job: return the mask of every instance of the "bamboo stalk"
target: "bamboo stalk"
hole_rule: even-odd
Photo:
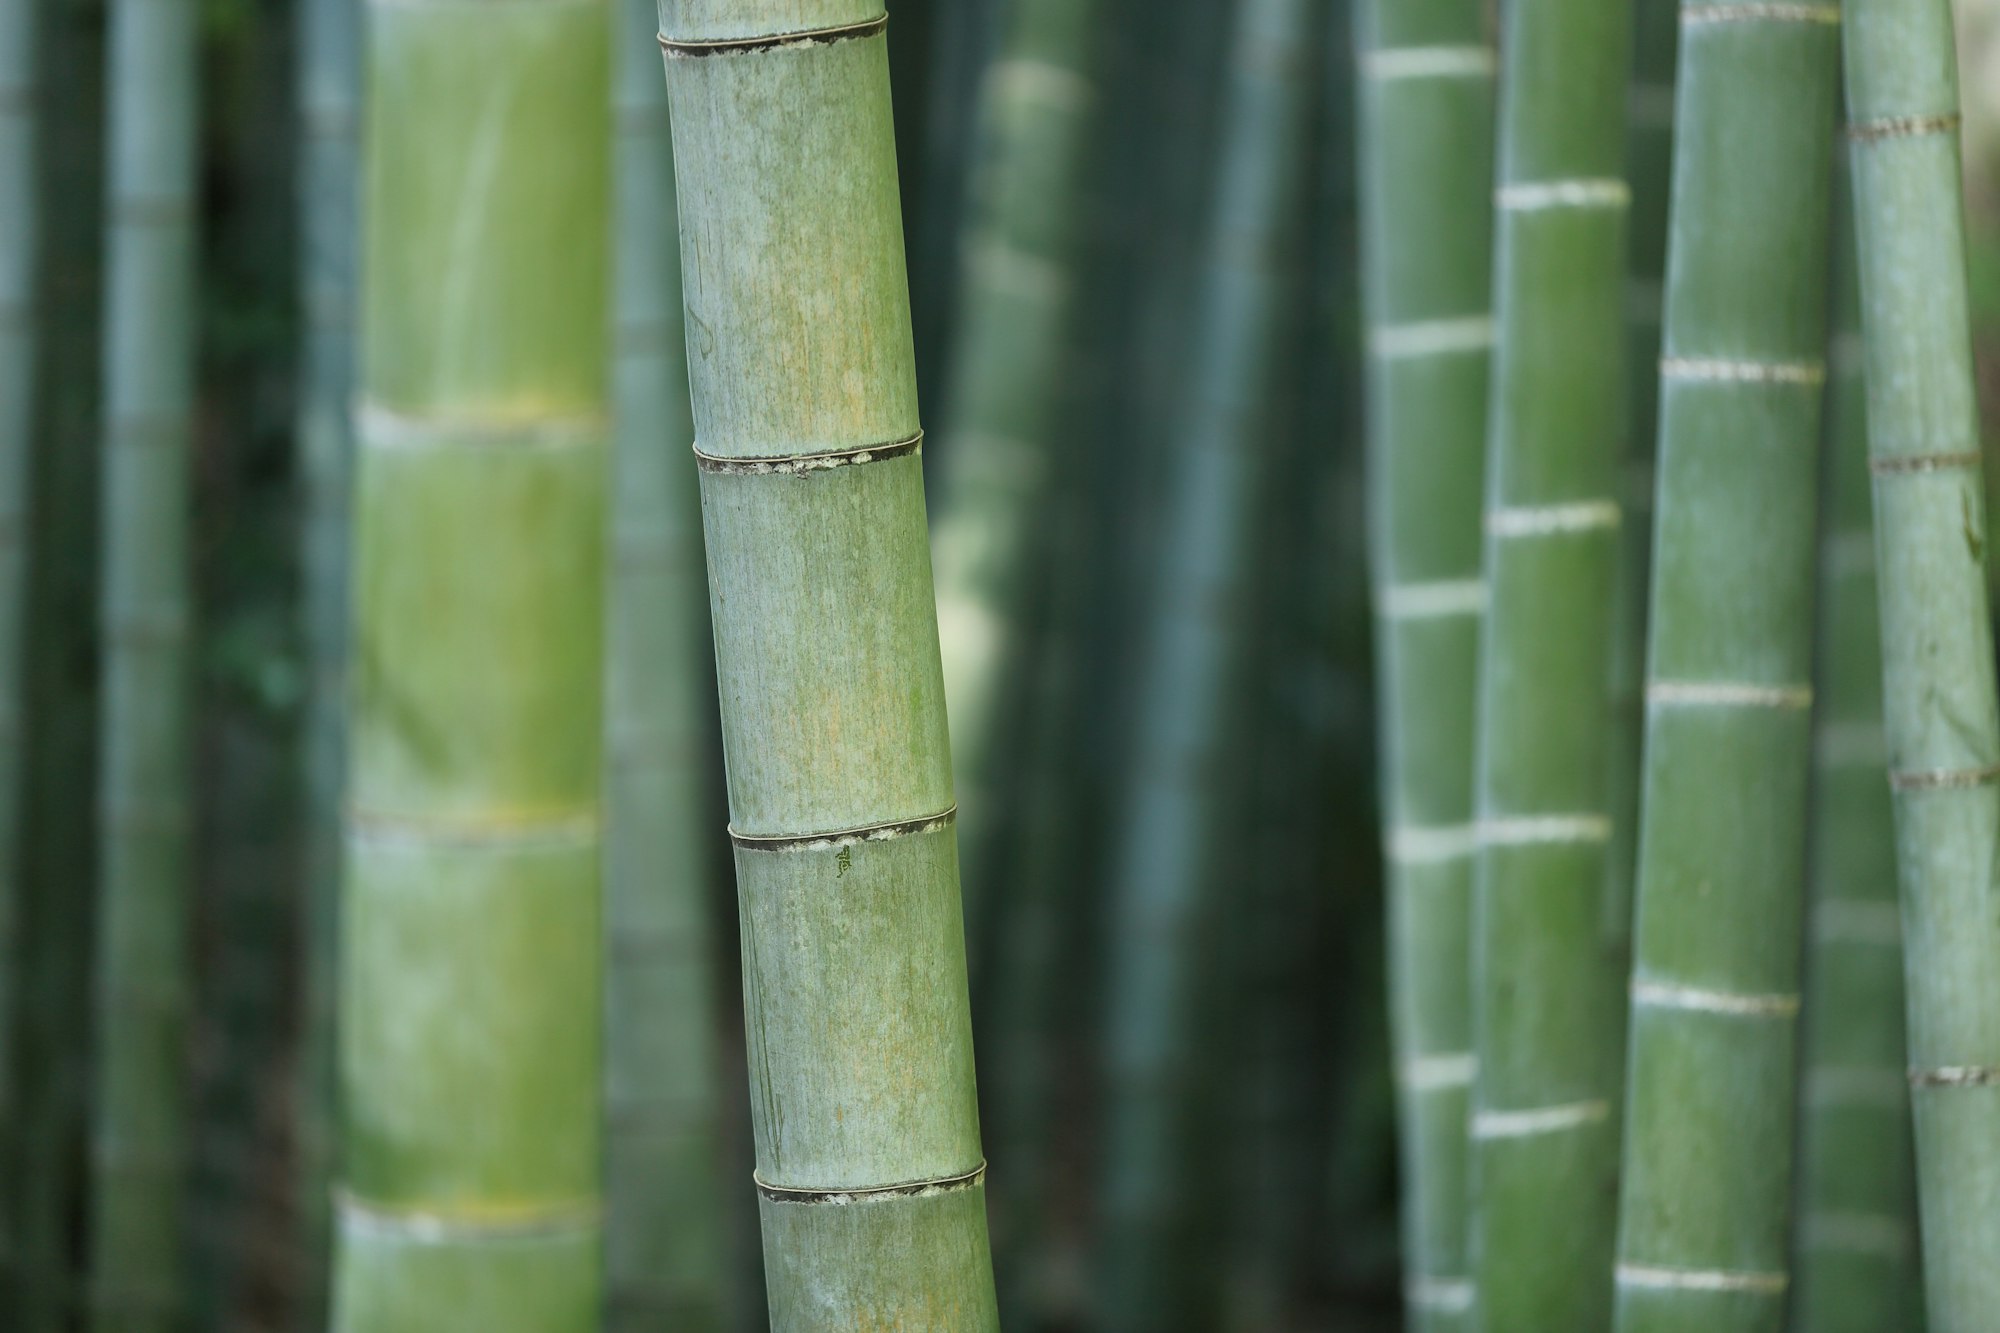
[[[1471,1328],[1474,1295],[1468,1239],[1467,1120],[1473,1070],[1469,951],[1475,843],[1471,835],[1479,633],[1485,598],[1481,572],[1481,522],[1489,364],[1492,345],[1491,295],[1494,54],[1479,0],[1374,0],[1360,9],[1361,156],[1369,358],[1371,519],[1383,735],[1385,854],[1389,870],[1390,1010],[1399,1087],[1405,1298],[1413,1328],[1436,1330]]]
[[[595,1329],[600,1315],[600,967],[599,834],[609,308],[609,6],[596,0],[535,0],[501,7],[473,0],[384,0],[369,11],[353,585],[353,663],[339,1032],[345,1139],[333,1327],[351,1333],[448,1328],[549,1333]]]
[[[1952,6],[1945,0],[1849,0],[1845,48],[1876,531],[1888,762],[1895,802],[1908,998],[1908,1031],[1928,1314],[1936,1333],[1965,1333],[1988,1326],[2000,1301],[2000,1154],[2000,970],[2000,919],[1992,913],[2000,822],[2000,723],[1996,723],[1993,641],[1985,578],[1986,525],[1966,290]]]
[[[1858,285],[1849,186],[1838,163],[1831,291],[1833,313],[1820,542],[1814,769],[1811,794],[1806,968],[1792,1325],[1800,1333],[1862,1333],[1916,1326],[1915,1189],[1905,1051],[1901,929],[1896,894],[1895,835],[1882,720],[1882,660],[1870,500]]]
[[[677,165],[694,410],[740,907],[758,1185],[772,1326],[998,1328],[987,1240],[947,734],[922,494],[920,441],[881,0],[784,0],[750,15],[718,0],[669,0],[661,14]]]
[[[1646,757],[1619,1245],[1619,1330],[1777,1330],[1784,1318],[1811,720],[1815,503],[1824,367],[1829,177],[1838,53],[1838,7],[1699,4],[1683,8],[1661,388],[1660,458],[1648,671]]]
[[[616,1330],[720,1328],[726,1267],[719,1172],[718,1081],[709,905],[714,846],[707,769],[712,688],[702,619],[705,601],[695,469],[684,451],[692,435],[677,248],[662,245],[662,221],[675,218],[673,162],[653,0],[622,0],[614,21],[615,135],[614,438],[606,710],[608,827],[606,849],[607,967],[606,1083],[607,1327]]]
[[[1620,1049],[1617,954],[1602,932],[1610,821],[1605,788],[1619,506],[1615,471],[1621,454],[1626,185],[1622,177],[1631,17],[1630,0],[1520,0],[1506,10],[1502,49],[1495,275],[1497,341],[1490,412],[1485,565],[1489,605],[1480,685],[1477,802],[1480,842],[1473,929],[1476,1076],[1472,1115],[1475,1277],[1482,1327],[1492,1333],[1608,1326],[1617,1146],[1614,1116]]]

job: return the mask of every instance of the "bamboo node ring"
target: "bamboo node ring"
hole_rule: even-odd
[[[1681,10],[1681,21],[1688,25],[1735,22],[1770,22],[1813,23],[1838,26],[1841,22],[1841,10],[1836,6],[1789,3],[1723,3],[1719,4],[1687,4]]]
[[[717,475],[772,475],[803,477],[813,473],[895,459],[920,453],[925,434],[919,430],[914,435],[894,442],[833,451],[816,452],[785,456],[733,457],[709,454],[696,445],[693,451],[699,471]]]
[[[885,30],[889,17],[886,13],[865,21],[822,28],[738,38],[708,39],[677,39],[662,33],[658,34],[658,43],[667,56],[678,58],[700,58],[765,50],[794,45],[828,45],[843,41],[871,37]]]
[[[1911,1088],[1970,1088],[2000,1086],[2000,1067],[1986,1066],[1943,1066],[1928,1069],[1912,1068],[1907,1072]]]
[[[774,1185],[753,1171],[753,1179],[761,1195],[770,1202],[797,1205],[844,1205],[863,1204],[907,1197],[929,1197],[975,1188],[983,1184],[988,1165],[983,1160],[970,1171],[958,1175],[880,1186],[843,1189],[802,1188]]]
[[[1944,114],[1900,116],[1850,124],[1846,129],[1846,135],[1851,142],[1858,144],[1874,143],[1893,138],[1916,137],[1957,132],[1963,118],[1956,112]]]
[[[1942,471],[1972,469],[1982,466],[1984,460],[1977,450],[1916,455],[1887,455],[1870,458],[1869,471],[1876,476],[1916,475]]]
[[[1693,1269],[1620,1263],[1615,1270],[1618,1285],[1638,1288],[1716,1292],[1729,1292],[1764,1295],[1783,1295],[1789,1284],[1788,1274],[1781,1272]]]
[[[745,834],[731,827],[728,832],[732,842],[739,849],[759,851],[836,851],[864,844],[887,841],[902,837],[930,833],[950,826],[956,821],[957,809],[955,804],[940,812],[912,819],[886,822],[850,829],[795,835],[765,835]]]
[[[1984,767],[1956,770],[1918,770],[1892,771],[1888,777],[1893,791],[1902,792],[1969,790],[1990,785],[2000,780],[2000,765],[1989,765]]]

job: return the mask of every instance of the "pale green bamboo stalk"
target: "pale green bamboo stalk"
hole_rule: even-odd
[[[194,201],[196,181],[196,11],[192,0],[122,0],[112,7],[108,83],[108,245],[105,294],[101,606],[103,645],[99,791],[99,912],[96,924],[96,1035],[91,1198],[90,1326],[100,1330],[170,1330],[186,1317],[185,1203],[189,1158],[185,1035],[192,985],[188,939],[192,764],[191,759],[189,473],[194,360]]]
[[[923,505],[919,426],[881,0],[773,0],[750,14],[725,0],[666,0],[660,11],[675,142],[693,402],[739,894],[757,1173],[771,1319],[774,1328],[998,1328],[987,1238],[946,722]]]
[[[1107,1328],[1155,1330],[1202,1326],[1202,1221],[1193,1183],[1203,1169],[1195,1136],[1205,1100],[1203,1017],[1214,996],[1216,894],[1245,804],[1236,800],[1237,727],[1248,666],[1249,615],[1267,454],[1268,399],[1294,281],[1283,259],[1302,212],[1310,53],[1319,34],[1317,0],[1236,0],[1222,100],[1221,154],[1210,187],[1196,351],[1168,466],[1161,545],[1134,688],[1137,704],[1128,790],[1111,851],[1109,976],[1107,982],[1104,1162],[1099,1219],[1104,1254],[1098,1273]]]
[[[1876,530],[1888,764],[1895,802],[1908,998],[1908,1058],[1914,1115],[1928,1316],[1935,1333],[1966,1333],[1990,1327],[2000,1297],[2000,1034],[2000,917],[1993,912],[2000,810],[2000,722],[1996,722],[1993,640],[1985,577],[1987,531],[1965,277],[1957,82],[1950,0],[1848,0],[1845,52]]]
[[[1810,760],[1816,486],[1823,396],[1829,183],[1838,55],[1838,5],[1754,6],[1696,0],[1683,6],[1664,334],[1642,821],[1619,1244],[1617,1327],[1621,1332],[1779,1330],[1787,1291],[1800,950]]]
[[[1475,841],[1472,835],[1475,717],[1481,611],[1482,500],[1490,351],[1494,86],[1495,61],[1480,0],[1374,0],[1360,8],[1360,142],[1366,315],[1370,329],[1370,476],[1378,680],[1383,699],[1382,748],[1392,1027],[1399,1099],[1405,1299],[1412,1328],[1441,1331],[1472,1328],[1474,1296],[1469,1238],[1468,1115],[1473,1069],[1469,956]]]
[[[351,719],[339,1027],[345,1171],[339,1209],[333,1326],[344,1333],[584,1333],[600,1321],[601,719],[609,339],[609,6],[601,0],[381,0],[368,11],[361,355],[357,401]]]
[[[1833,318],[1821,511],[1814,769],[1811,795],[1805,996],[1791,1327],[1798,1333],[1867,1333],[1917,1327],[1915,1189],[1905,1051],[1901,929],[1896,890],[1894,821],[1882,721],[1882,676],[1856,264],[1848,183],[1836,164],[1836,201],[1831,292]]]
[[[1605,781],[1610,742],[1609,686],[1620,507],[1615,494],[1624,433],[1625,111],[1632,19],[1630,0],[1517,0],[1506,9],[1502,49],[1495,275],[1496,348],[1490,411],[1485,560],[1488,606],[1479,706],[1477,805],[1480,845],[1473,932],[1476,1073],[1472,1115],[1475,1282],[1485,1333],[1603,1329],[1609,1324],[1617,1146],[1614,1116],[1621,1042],[1618,951],[1602,931],[1611,827]]]
[[[675,215],[673,162],[653,0],[621,0],[614,21],[615,130],[614,441],[606,708],[607,743],[605,1152],[607,1215],[606,1325],[610,1330],[713,1329],[721,1327],[725,1273],[709,892],[715,847],[707,779],[711,690],[695,467],[686,450],[692,438],[678,255],[667,229]]]

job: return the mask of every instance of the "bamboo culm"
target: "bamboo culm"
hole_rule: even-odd
[[[1472,837],[1475,719],[1480,621],[1485,602],[1481,571],[1487,399],[1493,325],[1490,313],[1495,57],[1478,0],[1373,0],[1360,9],[1361,164],[1369,357],[1371,525],[1380,680],[1383,696],[1384,840],[1389,879],[1390,1010],[1399,1095],[1406,1303],[1413,1328],[1440,1332],[1470,1328],[1474,1309],[1468,1229],[1468,1113],[1473,1069],[1469,950],[1476,843]]]
[[[610,8],[601,0],[539,0],[502,6],[456,0],[391,0],[368,12],[359,387],[356,395],[352,660],[339,1029],[344,1145],[332,1324],[341,1333],[476,1329],[491,1333],[584,1333],[600,1323],[601,926],[599,875],[606,476],[609,456]]]
[[[759,1198],[771,1323],[778,1330],[867,1327],[997,1329],[974,1077],[950,759],[922,490],[920,430],[888,80],[886,18],[880,0],[783,0],[751,14],[722,0],[665,0],[661,26],[673,129],[694,414],[737,878]]]
[[[1816,500],[1825,362],[1829,186],[1838,61],[1837,9],[1694,5],[1683,8],[1663,345],[1643,802],[1619,1242],[1617,1330],[1777,1333],[1785,1313],[1811,721]]]
[[[1990,1326],[2000,1302],[2000,1148],[2000,934],[1993,908],[2000,821],[2000,740],[1985,571],[1987,533],[1965,270],[1955,43],[1949,0],[1848,0],[1845,10],[1846,93],[1860,271],[1888,762],[1894,798],[1908,996],[1908,1040],[1928,1320],[1933,1333],[1970,1333]]]
[[[673,162],[653,0],[620,0],[614,20],[614,439],[606,699],[606,1323],[613,1333],[670,1327],[696,1333],[722,1326],[726,1270],[718,1137],[719,1097],[709,893],[717,848],[707,764],[713,694],[704,621],[705,599],[677,249],[663,242],[662,228],[674,219]]]
[[[196,147],[196,14],[192,0],[121,0],[111,11],[108,124],[109,222],[105,299],[101,605],[104,650],[98,815],[100,855],[95,977],[96,1067],[91,1162],[91,1327],[108,1331],[171,1330],[187,1315],[183,1256],[189,1125],[185,1042],[192,978],[188,948],[191,766],[189,485],[194,365],[193,290]]]
[[[1617,471],[1625,432],[1623,339],[1627,186],[1622,176],[1632,11],[1629,0],[1516,0],[1505,12],[1500,79],[1495,285],[1496,346],[1490,403],[1485,566],[1488,606],[1480,685],[1477,796],[1479,850],[1473,932],[1476,1073],[1471,1124],[1477,1299],[1485,1333],[1608,1327],[1618,1144],[1614,1114],[1621,1050],[1620,953],[1603,929],[1610,818],[1605,788],[1618,531]]]
[[[1894,813],[1886,769],[1879,628],[1856,265],[1848,180],[1837,163],[1831,294],[1832,324],[1820,538],[1814,765],[1809,822],[1807,940],[1791,1318],[1798,1333],[1864,1333],[1916,1326],[1916,1201],[1905,1049],[1901,928],[1896,889]]]

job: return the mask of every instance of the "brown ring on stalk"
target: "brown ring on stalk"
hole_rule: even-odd
[[[660,33],[657,40],[663,51],[670,57],[697,58],[748,52],[795,44],[813,44],[822,45],[874,36],[886,28],[888,17],[886,13],[875,18],[861,22],[830,27],[749,37],[708,40],[681,40]]]

